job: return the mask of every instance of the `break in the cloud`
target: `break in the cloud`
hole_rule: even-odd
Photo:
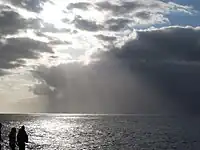
[[[166,68],[170,65],[176,68],[183,68],[186,66],[194,66],[198,67],[198,51],[194,44],[198,39],[199,29],[194,27],[198,26],[198,20],[189,24],[194,26],[189,28],[181,27],[160,28],[172,25],[182,25],[184,19],[178,20],[180,13],[183,18],[193,18],[197,17],[199,13],[197,7],[188,3],[176,3],[171,1],[151,0],[147,1],[141,0],[122,1],[114,0],[109,2],[100,0],[96,1],[88,0],[75,1],[71,0],[66,1],[60,0],[0,0],[0,48],[1,52],[0,59],[0,77],[2,81],[0,85],[0,96],[4,98],[1,100],[6,106],[10,104],[21,104],[27,100],[31,106],[33,99],[38,104],[45,105],[45,111],[52,112],[106,112],[110,113],[137,112],[156,112],[161,109],[163,105],[176,106],[173,102],[179,102],[180,97],[169,90],[171,85],[166,86],[166,90],[161,88],[167,83],[162,72],[163,67]],[[175,80],[175,73],[177,76],[180,72],[171,71],[171,80]],[[159,82],[153,79],[154,73],[156,77],[160,78]],[[20,101],[11,100],[12,96]],[[181,105],[186,107],[187,101]],[[14,94],[8,96],[11,91]],[[188,51],[186,47],[193,50]],[[168,101],[170,98],[175,100]],[[181,42],[185,43],[181,46]],[[182,47],[183,51],[179,51]],[[45,104],[49,101],[49,105]],[[190,108],[194,108],[192,104]]]

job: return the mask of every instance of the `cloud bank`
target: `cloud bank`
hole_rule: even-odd
[[[179,27],[177,26],[158,29],[138,31],[137,34],[137,38],[128,41],[120,48],[114,48],[107,52],[103,52],[93,56],[101,59],[100,60],[88,66],[83,66],[77,63],[71,64],[63,64],[56,67],[49,68],[43,67],[39,68],[36,72],[41,82],[42,82],[40,90],[40,94],[48,95],[50,99],[51,111],[60,112],[64,111],[73,113],[82,112],[88,113],[92,112],[101,113],[115,113],[119,112],[124,113],[140,113],[173,112],[195,113],[199,112],[198,106],[200,105],[199,100],[199,89],[200,82],[199,78],[200,72],[198,71],[200,66],[199,47],[200,49],[200,28],[184,27]],[[37,92],[38,87],[36,87]]]
[[[2,81],[0,85],[0,96],[3,97],[2,103],[8,106],[11,104],[18,106],[22,104],[27,100],[30,107],[33,103],[36,106],[45,105],[42,112],[98,113],[171,113],[175,112],[194,113],[198,113],[199,83],[198,77],[199,75],[199,27],[200,23],[197,18],[200,16],[198,8],[192,3],[186,3],[169,1],[153,0],[129,0],[117,1],[119,0],[107,1],[102,0],[94,1],[86,0],[76,1],[70,0],[66,2],[59,0],[36,0],[32,1],[26,0],[0,0],[0,48],[1,52],[0,59],[0,77]],[[13,97],[7,94],[12,92]],[[8,104],[6,99],[10,99]],[[187,22],[188,17],[190,21]]]

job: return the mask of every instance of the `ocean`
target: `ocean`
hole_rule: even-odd
[[[79,115],[57,114],[43,114],[45,115],[37,114],[30,114],[28,115],[0,115],[0,120],[3,125],[2,132],[3,143],[2,144],[2,149],[9,149],[8,144],[8,135],[11,128],[15,126],[18,130],[21,125],[25,125],[29,138],[29,142],[26,146],[26,149],[43,150],[109,150],[200,150],[200,117],[185,117],[169,116],[147,115]]]

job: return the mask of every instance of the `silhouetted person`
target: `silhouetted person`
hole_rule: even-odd
[[[19,150],[25,150],[25,143],[28,143],[28,136],[25,130],[25,128],[23,125],[19,130],[17,136],[17,141],[19,148]]]
[[[15,150],[16,144],[16,128],[12,128],[10,133],[9,134],[9,145],[11,149],[11,150]]]
[[[1,142],[3,142],[1,134],[2,124],[0,122],[0,150],[1,150]]]

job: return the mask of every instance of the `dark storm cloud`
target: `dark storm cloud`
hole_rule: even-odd
[[[164,28],[160,30],[138,32],[138,39],[126,43],[120,50],[113,51],[110,53],[120,60],[134,72],[138,72],[140,76],[151,82],[151,84],[162,90],[165,95],[169,98],[168,102],[186,112],[193,113],[200,113],[199,109],[200,105],[200,78],[199,80],[200,72],[200,29],[188,28],[171,27],[167,28]]]
[[[50,92],[46,93],[49,97],[50,103],[50,111],[57,112],[83,112],[114,113],[156,113],[168,111],[174,111],[188,113],[199,113],[200,101],[200,78],[200,30],[197,28],[170,27],[160,29],[141,31],[137,33],[137,38],[125,43],[123,47],[113,49],[95,56],[101,59],[100,61],[88,66],[83,66],[79,64],[65,64],[50,68],[43,67],[37,70],[36,73],[43,84],[40,84],[47,86]]]
[[[34,90],[34,93],[40,95],[47,95],[49,99],[49,108],[48,112],[59,112],[82,113],[127,113],[143,111],[147,112],[151,110],[154,111],[157,104],[153,103],[152,104],[145,100],[150,98],[151,93],[143,88],[143,86],[137,83],[137,81],[130,75],[126,69],[120,69],[117,67],[121,64],[113,60],[108,62],[104,62],[101,64],[96,64],[89,66],[83,66],[77,63],[71,64],[65,64],[54,67],[49,68],[45,67],[40,67],[34,72],[34,76],[43,82],[39,85],[37,84]],[[132,105],[135,103],[136,105]]]
[[[127,60],[128,61],[135,61],[137,60],[142,61],[142,60],[150,62],[165,61],[189,61],[187,62],[195,61],[199,61],[200,59],[199,43],[200,37],[200,31],[196,29],[190,28],[184,28],[168,27],[170,28],[166,28],[159,30],[147,31],[143,31],[139,32],[138,30],[138,35],[137,40],[134,40],[126,43],[122,48],[123,50],[118,52],[117,56]],[[130,59],[128,58],[131,57]]]
[[[98,24],[94,21],[87,20],[82,18],[81,16],[77,16],[74,21],[74,23],[76,27],[77,28],[83,30],[91,31],[92,32],[100,30],[103,28],[102,26]]]
[[[39,56],[39,52],[47,52],[51,53],[53,52],[51,48],[46,45],[46,43],[45,43],[28,38],[9,38],[4,40],[6,40],[6,42],[0,43],[0,49],[1,53],[0,58],[0,68],[7,69],[18,67],[24,64],[23,63],[20,59],[37,59]]]

